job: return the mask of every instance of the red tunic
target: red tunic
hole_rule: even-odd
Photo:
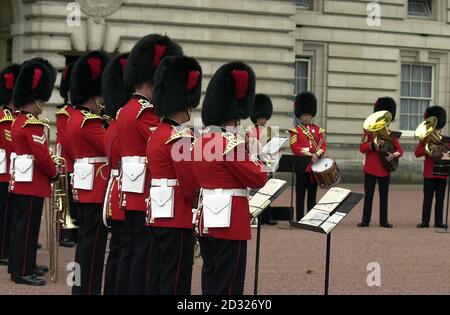
[[[326,144],[324,136],[324,131],[318,126],[314,124],[308,124],[306,125],[299,125],[295,128],[289,130],[290,134],[290,143],[291,149],[294,155],[303,156],[310,156],[316,153],[320,149],[323,151],[322,156],[326,150]],[[312,172],[311,167],[313,163],[312,160],[307,167],[305,171],[309,173]],[[314,140],[310,139],[306,130],[308,130],[310,135]]]
[[[45,124],[40,121],[32,113],[20,112],[11,127],[11,132],[14,152],[18,155],[34,155],[33,179],[32,182],[16,182],[12,178],[10,187],[11,191],[16,194],[26,195],[46,198],[51,196],[51,179],[56,176],[58,172],[49,152],[49,148],[45,130]]]
[[[105,137],[105,149],[108,160],[108,164],[110,165],[111,169],[120,170],[121,160],[121,154],[119,142],[118,137],[118,133],[117,122],[113,121],[109,126],[106,132]],[[125,220],[125,214],[124,210],[120,207],[119,202],[119,184],[118,177],[116,177],[113,182],[109,197],[107,196],[109,204],[110,210],[112,215],[112,219],[117,221],[121,221]]]
[[[229,159],[224,154],[226,148],[229,142],[221,131],[212,131],[205,134],[195,143],[193,151],[194,161],[194,171],[200,186],[205,189],[245,189],[247,188],[258,189],[264,186],[268,179],[267,173],[261,172],[260,166],[248,159],[248,156],[244,156],[245,152],[244,143],[239,144],[233,148],[226,154],[234,157]],[[232,200],[231,220],[230,227],[226,228],[208,228],[208,236],[221,239],[240,240],[249,240],[251,236],[249,205],[247,197],[240,197],[234,196]],[[207,153],[212,151],[215,152],[215,156],[220,156],[224,157],[223,161],[208,158]],[[201,218],[199,227],[200,233],[203,229],[203,223]]]
[[[152,179],[178,179],[178,185],[174,187],[174,214],[173,218],[157,218],[150,226],[193,229],[192,220],[192,209],[194,208],[196,199],[196,191],[200,189],[193,172],[193,166],[190,160],[190,152],[193,136],[188,128],[179,127],[175,127],[176,123],[164,118],[163,122],[153,134],[148,143],[147,148],[147,156],[152,177]],[[180,157],[185,156],[188,158],[175,161],[172,154],[172,148]],[[181,128],[178,134],[176,128]]]
[[[373,134],[369,132],[364,131],[363,139],[360,145],[360,152],[365,154],[364,163],[364,172],[371,175],[378,177],[385,177],[390,175],[390,172],[386,168],[383,163],[379,152],[374,149],[372,144],[374,139]],[[403,151],[398,139],[399,138],[393,137],[392,139],[395,149],[400,155],[399,157],[403,156]]]
[[[9,167],[10,169],[10,155],[13,151],[13,145],[11,135],[11,126],[15,118],[13,113],[8,109],[4,108],[6,109],[0,110],[0,149],[5,150],[6,154],[7,169],[5,174],[0,174],[0,182],[8,183],[10,180]]]
[[[119,136],[119,140],[121,151],[121,157],[128,157],[133,156],[146,157],[146,149],[148,140],[153,132],[160,123],[160,119],[154,112],[149,100],[142,96],[135,94],[132,98],[121,110],[117,120]],[[150,170],[147,166],[144,190],[144,194],[125,192],[121,192],[121,206],[127,210],[142,211],[146,211],[147,207],[146,200],[149,194],[149,188],[151,180],[151,175]]]
[[[428,155],[425,150],[425,147],[426,143],[422,141],[421,140],[415,150],[415,156],[418,157],[425,157],[423,164],[423,177],[429,179],[445,179],[448,177],[446,176],[434,176],[433,173],[433,168],[435,163],[433,158]]]
[[[70,139],[67,138],[67,122],[71,115],[75,109],[71,106],[67,105],[56,112],[56,127],[57,131],[56,136],[56,144],[61,146],[62,150],[61,151],[61,155],[67,162],[67,169],[68,173],[73,173],[73,166],[75,158],[74,154],[70,147]]]
[[[85,108],[80,109],[76,108],[67,123],[67,136],[70,140],[71,148],[74,153],[76,159],[95,157],[106,157],[104,145],[105,130],[103,126],[103,119],[99,116],[90,113],[89,109]],[[95,163],[95,174],[93,190],[88,190],[74,189],[74,199],[81,203],[98,203],[103,204],[109,176],[109,168],[106,163]]]

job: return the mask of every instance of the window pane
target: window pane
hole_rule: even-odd
[[[415,81],[420,81],[421,79],[421,68],[423,68],[419,65],[413,65],[412,68],[412,80]]]
[[[431,96],[431,81],[430,83],[426,82],[424,83],[422,83],[422,90],[421,97],[423,97],[430,98]]]
[[[402,80],[407,81],[411,80],[410,79],[410,65],[402,65],[401,68],[401,74]]]
[[[414,16],[420,16],[431,17],[431,11],[432,9],[431,4],[431,0],[409,0],[408,3],[408,14]]]
[[[401,84],[401,96],[410,96],[410,85],[409,81],[402,81]]]
[[[411,96],[414,97],[420,97],[421,87],[421,86],[420,82],[417,82],[413,81],[411,85]]]
[[[432,76],[431,78],[432,72],[432,67],[430,66],[423,66],[422,68],[423,72],[422,77],[423,81],[431,82]]]
[[[407,117],[407,115],[401,115],[400,118],[400,129],[403,130],[408,130]]]

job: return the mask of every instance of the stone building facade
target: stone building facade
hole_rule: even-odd
[[[0,65],[22,61],[37,55],[48,58],[60,72],[64,65],[89,49],[103,49],[111,54],[128,51],[141,36],[154,32],[167,34],[182,45],[186,54],[199,58],[205,74],[204,89],[215,70],[226,61],[240,59],[252,65],[257,76],[257,91],[269,94],[273,100],[275,110],[272,125],[280,126],[283,131],[293,126],[292,111],[292,99],[296,92],[307,89],[316,93],[320,103],[316,122],[326,129],[330,156],[336,159],[347,179],[357,179],[361,177],[362,156],[358,150],[364,118],[370,114],[375,99],[380,96],[392,96],[398,102],[397,117],[391,128],[403,131],[402,143],[406,152],[400,168],[394,175],[394,180],[420,180],[421,162],[413,157],[413,150],[416,143],[413,134],[425,106],[438,104],[448,108],[449,94],[450,0],[177,0],[81,0],[74,2],[59,0],[0,0]],[[55,92],[43,116],[52,117],[56,105],[62,101]]]

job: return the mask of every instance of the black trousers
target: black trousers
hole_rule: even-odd
[[[73,194],[72,186],[69,180],[68,196],[69,200],[70,214],[73,221],[75,225],[78,225],[78,208],[77,210],[78,204],[74,201]],[[60,234],[60,240],[67,239],[71,241],[77,242],[78,238],[78,233],[79,233],[78,229],[61,229]]]
[[[247,241],[232,240],[218,239],[210,237],[199,237],[202,260],[203,258],[202,277],[201,283],[203,295],[242,295],[244,291],[247,253]]]
[[[382,225],[388,222],[388,196],[390,180],[390,176],[383,177],[379,177],[375,176],[365,173],[364,186],[365,193],[363,215],[362,221],[365,223],[370,223],[371,219],[372,210],[372,206],[374,194],[376,183],[378,181],[379,188],[380,210],[380,218],[379,222],[381,226]]]
[[[316,204],[316,200],[317,190],[318,184],[313,178],[311,173],[297,173],[296,176],[296,220],[299,221],[305,214],[305,196],[307,192],[307,211],[311,210]]]
[[[145,226],[145,212],[141,211],[131,211],[127,210],[125,214],[126,215],[122,230],[123,249],[120,254],[118,266],[118,278],[116,283],[117,287],[116,293],[120,294],[144,295],[145,291],[146,276],[149,244],[149,234],[148,227]]]
[[[422,223],[429,224],[431,213],[432,203],[434,195],[435,197],[435,224],[441,224],[443,221],[443,211],[445,195],[446,187],[446,179],[430,179],[424,178],[424,184],[423,189],[424,197],[423,202],[422,219]]]
[[[12,208],[13,210],[12,202],[12,198],[8,191],[9,185],[10,184],[1,182],[0,185],[0,259],[4,259],[9,257],[9,247],[11,233],[12,215],[13,215]]]
[[[111,227],[110,231],[111,233],[111,237],[109,243],[109,252],[105,269],[104,290],[104,295],[116,295],[116,285],[118,265],[120,254],[122,247],[121,234],[121,230],[124,222],[120,221],[110,220],[109,222]]]
[[[150,227],[149,230],[150,237],[149,252],[146,287],[146,294],[151,295],[191,295],[191,289],[194,244],[193,229]]]
[[[15,194],[11,194],[14,205],[13,215],[11,231],[10,253],[8,271],[13,275],[30,275],[34,273],[36,269],[36,261],[37,247],[43,207],[44,198],[40,197],[21,195]]]
[[[101,289],[105,254],[107,238],[107,230],[102,221],[102,205],[94,203],[78,203],[79,215],[79,237],[76,249],[75,260],[80,266],[81,277],[81,285],[72,287],[72,294],[81,295],[97,295],[101,294]]]

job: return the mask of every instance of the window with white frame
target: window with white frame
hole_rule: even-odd
[[[310,59],[303,58],[301,59],[297,59],[295,65],[295,94],[301,93],[310,90],[310,71],[311,73],[310,66],[311,66]]]
[[[298,7],[303,8],[309,9],[313,6],[312,5],[313,0],[294,0],[294,2]]]
[[[433,0],[408,0],[408,15],[410,16],[431,18],[432,16],[432,8]]]
[[[405,131],[410,130],[415,130],[420,122],[423,120],[423,113],[428,106],[432,105],[433,97],[433,69],[432,65],[408,64],[405,63],[401,65],[401,93],[400,116],[400,129]]]

